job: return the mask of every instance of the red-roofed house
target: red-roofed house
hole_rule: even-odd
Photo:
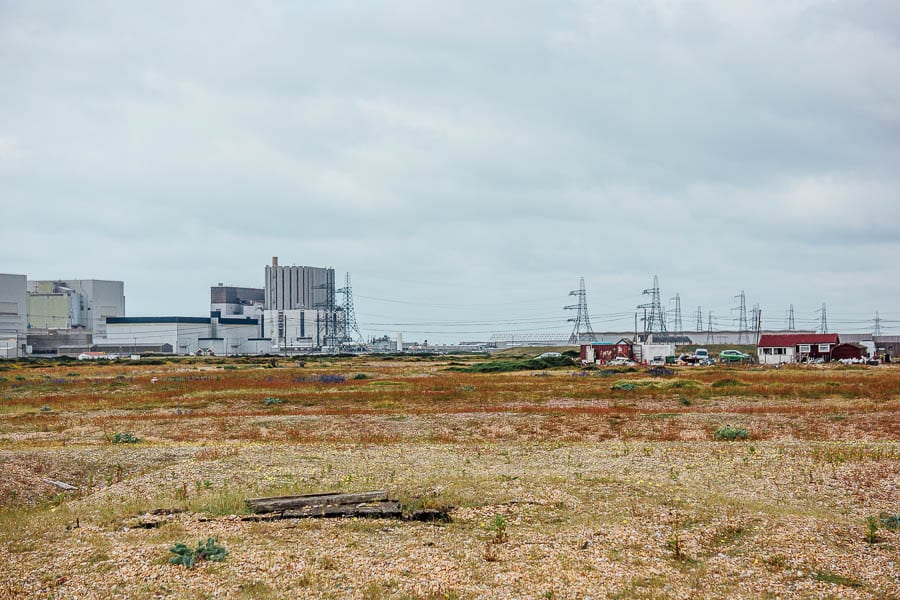
[[[760,364],[777,364],[797,362],[805,362],[822,358],[826,361],[830,361],[832,348],[839,343],[838,335],[833,333],[821,334],[799,333],[789,334],[763,334],[758,343],[758,356]]]

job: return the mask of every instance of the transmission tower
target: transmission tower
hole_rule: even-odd
[[[563,307],[566,310],[576,310],[576,317],[568,319],[568,322],[574,322],[574,327],[569,339],[569,343],[578,343],[583,339],[591,342],[596,341],[589,318],[586,296],[586,292],[584,278],[581,276],[578,290],[574,290],[569,293],[570,296],[575,296],[578,300],[577,304]]]
[[[325,283],[312,286],[313,289],[324,290],[325,300],[314,303],[314,307],[324,312],[324,322],[319,321],[317,327],[320,336],[320,340],[324,340],[324,346],[335,347],[345,335],[340,329],[337,316],[337,312],[335,292],[334,270],[330,268],[326,270],[327,275]]]
[[[698,306],[696,316],[696,332],[702,332],[703,327],[702,312],[701,306]]]
[[[344,320],[343,334],[341,342],[345,343],[354,342],[362,343],[363,337],[358,326],[355,312],[350,275],[348,271],[345,276],[345,286],[336,290],[336,293],[342,294],[344,298],[343,304]]]
[[[821,309],[815,312],[821,313],[820,322],[819,327],[822,333],[828,333],[827,312],[826,303],[823,303]]]
[[[708,311],[708,320],[707,333],[706,344],[713,344],[713,316],[712,311]]]
[[[752,329],[754,332],[757,328],[757,325],[761,311],[758,303],[755,303],[752,308],[750,314],[750,318],[749,322]]]
[[[642,295],[650,295],[650,302],[638,306],[637,308],[646,310],[644,319],[645,331],[648,334],[658,333],[663,334],[667,333],[664,313],[660,299],[660,292],[658,282],[658,276],[655,275],[653,279],[653,287],[648,289],[643,290]],[[646,312],[649,308],[649,314]]]
[[[881,336],[882,332],[881,331],[881,321],[878,310],[875,312],[874,325],[873,336]]]
[[[683,330],[682,315],[680,293],[676,293],[676,295],[673,299],[675,300],[674,321],[673,329],[675,334],[679,336],[683,334]]]
[[[739,299],[739,306],[734,308],[733,310],[738,310],[738,342],[739,344],[743,342],[748,330],[748,323],[745,292],[742,290],[740,294],[734,297],[735,299]]]
[[[788,315],[787,329],[790,331],[794,331],[795,329],[794,305],[790,303]]]

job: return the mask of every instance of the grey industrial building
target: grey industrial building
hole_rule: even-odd
[[[25,275],[7,274],[0,274],[0,358],[14,358],[25,354],[26,346],[25,332],[27,327],[27,279]]]
[[[224,317],[236,316],[258,318],[265,305],[265,290],[261,288],[253,288],[228,286],[221,283],[211,287],[210,304],[210,311],[217,311]]]
[[[302,266],[279,266],[277,257],[272,257],[272,265],[265,267],[264,309],[271,310],[313,309],[333,310],[335,303],[335,272],[333,268]]]

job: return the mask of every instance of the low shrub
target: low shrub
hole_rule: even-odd
[[[611,386],[611,390],[616,391],[633,391],[637,387],[634,383],[628,382],[622,381],[624,382],[618,382]]]
[[[726,425],[716,430],[714,436],[716,440],[725,441],[744,440],[749,438],[749,432],[743,428]]]
[[[879,520],[881,527],[889,530],[896,531],[900,531],[900,513],[891,515],[886,513],[881,513],[879,516]]]
[[[216,562],[222,562],[228,554],[228,550],[221,546],[216,545],[216,539],[210,536],[205,542],[199,541],[195,550],[182,543],[175,544],[169,551],[175,555],[168,560],[172,564],[179,564],[191,569],[198,561],[204,560]]]
[[[265,406],[272,406],[282,404],[284,403],[284,400],[274,397],[266,397],[263,402]]]
[[[141,439],[128,432],[121,432],[115,434],[112,438],[112,444],[132,444],[141,442]]]
[[[717,380],[711,384],[711,388],[720,388],[743,387],[748,384],[735,379],[727,378],[725,379]]]

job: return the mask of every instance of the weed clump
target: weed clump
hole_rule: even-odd
[[[637,387],[634,383],[628,382],[618,382],[611,386],[611,390],[616,391],[633,391]]]
[[[210,536],[205,542],[199,541],[196,549],[192,549],[183,543],[176,543],[169,551],[175,555],[168,560],[172,564],[179,564],[191,569],[198,561],[204,560],[216,562],[222,562],[228,554],[228,550],[221,546],[216,545],[216,539]]]
[[[721,379],[714,382],[711,385],[712,388],[724,388],[743,387],[747,385],[747,384],[741,381],[735,379],[727,378],[725,379]]]
[[[745,440],[749,438],[749,432],[744,428],[727,425],[716,430],[714,434],[714,439],[721,441],[726,441]]]
[[[284,400],[274,397],[268,397],[263,400],[265,406],[272,406],[282,404],[284,403]]]
[[[574,365],[574,360],[568,356],[560,356],[558,357],[548,357],[523,360],[500,360],[478,363],[473,364],[469,366],[451,367],[449,371],[480,373],[496,373],[545,369],[557,367],[569,367]]]
[[[126,432],[121,432],[115,434],[112,438],[112,444],[133,444],[141,442],[141,438],[139,438],[130,433]]]
[[[900,531],[900,513],[892,515],[885,513],[880,513],[879,518],[880,524],[883,528],[894,531]]]

